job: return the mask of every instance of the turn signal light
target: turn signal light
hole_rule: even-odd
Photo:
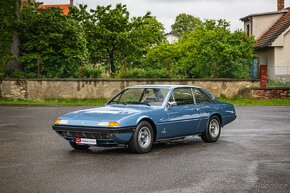
[[[61,119],[56,119],[55,122],[55,124],[59,124],[61,121]]]
[[[55,124],[67,124],[68,122],[68,120],[66,120],[56,119],[55,122]]]
[[[109,121],[108,126],[113,127],[117,127],[121,126],[120,123],[116,122],[110,122]]]

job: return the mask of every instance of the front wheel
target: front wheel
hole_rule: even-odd
[[[70,145],[75,149],[80,150],[86,150],[91,146],[85,145],[80,145],[76,144],[76,142],[69,141]]]
[[[132,138],[130,142],[129,143],[129,148],[131,152],[136,153],[145,153],[149,152],[153,144],[153,131],[152,127],[150,123],[146,121],[141,121],[137,126]]]
[[[205,131],[201,136],[202,140],[207,143],[211,143],[216,142],[219,138],[221,131],[220,121],[218,117],[217,116],[213,116],[209,119],[207,127]]]

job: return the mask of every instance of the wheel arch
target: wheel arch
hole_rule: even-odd
[[[223,127],[223,123],[222,116],[218,113],[213,113],[209,118],[209,119],[214,116],[217,116],[219,119],[221,127],[222,125]]]
[[[141,121],[146,121],[150,123],[152,127],[153,131],[153,141],[156,141],[157,129],[157,128],[153,120],[148,117],[144,117],[142,118],[138,121],[138,125]]]

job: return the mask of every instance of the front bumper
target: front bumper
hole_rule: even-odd
[[[130,127],[112,128],[87,127],[83,126],[79,126],[59,125],[53,125],[52,127],[56,132],[58,134],[67,140],[72,141],[74,142],[76,137],[94,139],[98,140],[97,141],[97,145],[102,146],[112,146],[120,144],[125,144],[129,142],[131,140],[133,132],[135,131],[135,126]]]

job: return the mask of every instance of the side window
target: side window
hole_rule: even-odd
[[[211,101],[204,93],[197,89],[193,89],[193,93],[197,104],[204,104],[211,103]]]
[[[178,104],[176,105],[180,105],[193,104],[194,103],[192,94],[191,89],[192,88],[177,88],[177,90],[176,88],[171,96],[170,101],[175,102]]]
[[[166,96],[168,91],[168,90],[163,89],[159,89],[155,88],[149,89],[145,88],[142,94],[141,102],[150,103],[148,104],[155,106],[153,105],[158,106],[162,105],[162,104],[164,100],[164,96]]]

